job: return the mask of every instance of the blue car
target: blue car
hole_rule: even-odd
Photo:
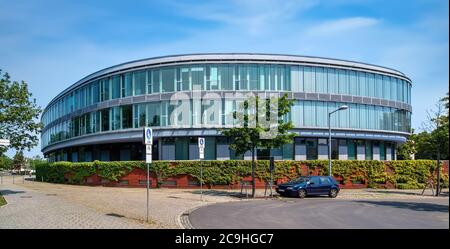
[[[310,176],[306,177],[301,177],[280,185],[276,186],[276,192],[283,196],[296,196],[300,198],[303,198],[309,195],[327,195],[332,198],[336,198],[340,190],[339,186],[337,182],[333,177],[327,176]]]

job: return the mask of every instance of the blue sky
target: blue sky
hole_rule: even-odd
[[[76,81],[91,73],[109,66],[137,59],[172,54],[210,52],[245,52],[282,53],[328,57],[360,61],[394,68],[408,75],[412,80],[413,128],[418,129],[426,116],[426,110],[434,107],[434,103],[448,91],[449,73],[449,6],[447,0],[398,0],[394,1],[372,0],[288,0],[184,1],[50,1],[0,0],[0,68],[10,73],[13,79],[27,81],[40,106],[44,107],[57,94]],[[25,153],[29,156],[40,154],[39,146]]]

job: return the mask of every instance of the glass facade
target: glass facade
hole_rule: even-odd
[[[173,103],[167,100],[156,100],[134,102],[133,96],[168,93],[197,90],[212,91],[269,91],[314,94],[329,94],[345,96],[356,96],[373,98],[411,104],[411,83],[400,77],[364,70],[345,69],[340,67],[311,66],[277,63],[204,63],[202,64],[185,64],[174,66],[162,66],[119,73],[94,79],[64,94],[46,108],[42,116],[44,127],[41,137],[42,147],[76,137],[110,131],[139,128],[145,126],[170,128],[181,124],[186,128],[202,125],[217,128],[235,125],[232,114],[236,109],[238,100],[226,99],[222,96],[218,99],[186,100]],[[297,99],[286,118],[292,121],[296,128],[327,128],[327,113],[343,105],[349,105],[348,110],[338,112],[331,117],[331,126],[335,128],[368,131],[401,132],[410,133],[411,114],[408,110],[391,106],[382,105],[379,101],[366,104],[344,101],[342,96],[341,101]],[[318,159],[317,140],[308,138],[301,141],[306,147],[306,159]],[[177,148],[175,158],[187,159],[190,141],[177,138],[174,142]],[[294,158],[295,152],[294,145],[280,148],[280,156],[284,159]],[[332,158],[338,158],[339,150],[338,140],[332,140]],[[349,139],[349,159],[356,159],[356,148]],[[372,159],[372,144],[368,142],[365,145],[365,158]],[[207,150],[204,157],[216,159],[216,150]],[[385,159],[386,149],[380,142],[381,157]],[[112,100],[124,98],[131,100],[110,104]],[[187,106],[186,113],[179,113],[180,106]],[[206,140],[207,143],[216,146],[216,139]],[[128,157],[127,151],[121,151],[123,157]],[[108,101],[102,108],[95,108]],[[231,155],[239,159],[242,155]],[[212,106],[220,106],[216,111]],[[80,157],[78,150],[75,157]],[[88,154],[87,158],[96,157]],[[65,157],[71,156],[66,153]]]

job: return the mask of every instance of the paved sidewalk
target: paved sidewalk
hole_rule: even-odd
[[[13,185],[11,176],[3,178],[3,184],[0,184],[0,190],[8,202],[6,206],[0,207],[0,228],[180,228],[180,216],[188,210],[205,205],[224,202],[239,201],[247,202],[245,198],[241,198],[239,190],[215,190],[203,189],[203,201],[200,200],[200,189],[150,189],[150,223],[144,222],[146,211],[146,188],[97,187],[44,183],[31,181],[24,181],[18,177]],[[353,189],[343,189],[337,198],[345,200],[378,199],[406,199],[415,200],[431,198],[431,189],[427,191],[425,196],[420,196],[421,190]],[[259,200],[264,199],[264,189],[258,189],[256,193]],[[442,191],[442,198],[448,198],[448,189]],[[288,202],[295,201],[297,198],[281,198]]]
[[[6,186],[1,186],[0,192],[4,196],[8,203],[7,205],[0,207],[0,229],[11,228],[52,229],[65,229],[74,228],[78,229],[105,228],[111,229],[118,228],[149,228],[150,226],[142,222],[134,221],[129,219],[112,216],[83,206],[67,202],[56,196],[35,191],[16,185],[8,185]]]
[[[59,216],[55,219],[60,219],[59,213],[67,211],[83,213],[86,209],[100,215],[109,214],[122,217],[106,216],[110,218],[114,218],[124,221],[132,221],[140,225],[144,225],[149,228],[182,228],[179,221],[181,214],[190,209],[207,204],[241,200],[228,195],[215,194],[211,195],[205,194],[201,202],[200,197],[200,191],[188,189],[150,189],[150,199],[149,214],[150,224],[144,222],[146,215],[146,188],[124,188],[95,186],[97,187],[45,183],[30,181],[19,181],[13,185],[11,179],[7,179],[6,184],[0,185],[0,189],[8,203],[5,207],[0,208],[0,229],[7,224],[14,224],[18,221],[29,222],[33,226],[29,218],[23,218],[28,214],[21,214],[29,210],[25,207],[31,204],[36,211],[30,211],[41,216]],[[23,196],[33,195],[32,199],[20,197],[16,193],[9,195],[7,191],[27,191],[19,195]],[[129,228],[130,225],[124,223],[115,227],[119,228]],[[40,227],[54,227],[50,224],[44,224]],[[10,209],[19,210],[16,216]],[[85,219],[85,215],[79,219]]]

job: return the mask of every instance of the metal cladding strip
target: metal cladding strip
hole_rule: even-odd
[[[123,142],[142,142],[142,128],[135,128],[133,129],[121,130],[96,133],[77,137],[55,143],[42,148],[42,153],[47,153],[54,150],[69,147],[85,145],[114,143]],[[380,140],[404,143],[409,133],[399,132],[373,131],[366,131],[346,129],[334,129],[332,133],[335,138],[361,139],[372,140]],[[175,130],[169,127],[162,129],[154,128],[154,137],[175,137],[198,136],[217,136],[221,134],[216,128],[197,128],[179,129]],[[293,132],[303,137],[320,137],[327,138],[328,134],[327,129],[307,128],[303,129],[293,129]]]
[[[319,57],[291,55],[273,54],[243,53],[206,53],[204,54],[167,55],[169,56],[148,58],[124,63],[103,69],[87,76],[73,84],[67,88],[50,101],[44,111],[54,102],[68,92],[90,81],[109,74],[114,74],[150,67],[164,66],[168,65],[177,64],[208,63],[231,63],[235,62],[246,63],[269,63],[292,64],[305,64],[314,66],[339,67],[363,71],[369,71],[374,73],[390,75],[405,79],[411,84],[411,80],[404,74],[399,71],[390,68],[364,63],[352,61]]]

